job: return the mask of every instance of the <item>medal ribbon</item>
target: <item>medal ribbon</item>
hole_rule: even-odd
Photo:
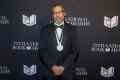
[[[61,35],[60,36],[58,35],[60,32],[59,30],[57,31],[57,30],[55,32],[57,43],[59,47],[59,45],[62,45],[62,41],[63,41],[63,32],[61,31]],[[61,29],[62,30],[62,29]]]

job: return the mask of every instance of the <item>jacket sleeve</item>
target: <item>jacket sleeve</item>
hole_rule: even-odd
[[[47,60],[48,62],[47,58],[48,60],[48,56],[45,55],[48,54],[48,42],[47,44],[48,40],[47,42],[48,38],[48,27],[46,26],[42,28],[40,32],[40,37],[39,41],[40,39],[39,44],[39,53],[38,57],[40,61],[40,62],[44,68],[49,69],[52,67],[50,66],[52,65],[48,64]]]
[[[72,30],[71,33],[72,31],[70,39],[68,40],[70,40],[70,44],[69,49],[67,53],[64,57],[62,61],[63,61],[62,64],[64,67],[66,69],[70,67],[75,64],[75,63],[77,60],[79,56],[79,48],[76,47],[76,40],[75,42],[76,38],[76,28],[74,26]]]

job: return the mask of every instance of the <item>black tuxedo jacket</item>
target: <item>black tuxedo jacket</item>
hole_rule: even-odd
[[[76,27],[70,25],[66,23],[64,24],[63,33],[63,41],[62,43],[64,48],[63,51],[60,52],[56,50],[58,49],[56,48],[57,44],[55,33],[56,28],[52,22],[51,24],[49,24],[41,29],[40,38],[40,51],[39,56],[40,60],[45,67],[49,70],[51,70],[52,65],[60,65],[64,66],[65,70],[70,69],[68,68],[72,66],[77,59],[78,55],[78,51],[75,44],[77,43],[75,43],[76,35]]]

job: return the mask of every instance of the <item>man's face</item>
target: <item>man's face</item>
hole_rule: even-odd
[[[53,16],[54,22],[58,23],[58,24],[64,21],[64,11],[62,7],[61,6],[57,6],[53,8]]]

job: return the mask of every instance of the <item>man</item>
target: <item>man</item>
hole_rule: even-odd
[[[48,75],[54,78],[54,80],[70,80],[72,79],[70,75],[72,75],[72,72],[71,74],[70,70],[72,66],[76,60],[78,56],[78,54],[77,50],[75,46],[75,41],[74,41],[76,37],[75,38],[76,34],[75,35],[76,31],[75,27],[72,26],[68,24],[64,21],[65,12],[64,11],[64,7],[60,4],[56,4],[52,6],[52,18],[53,22],[44,27],[43,28],[41,31],[41,35],[40,40],[41,38],[40,45],[43,45],[40,50],[40,54],[39,56],[42,63],[46,68],[48,71]]]

